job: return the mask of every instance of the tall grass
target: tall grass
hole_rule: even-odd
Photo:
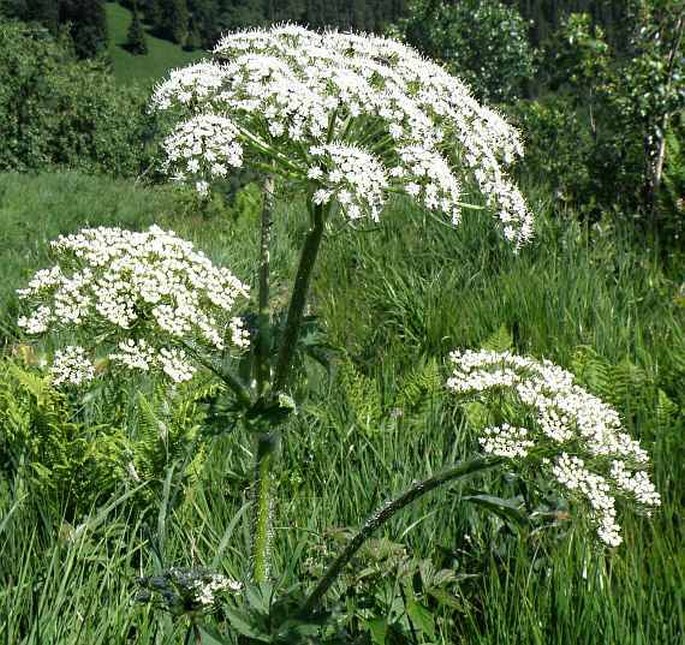
[[[540,534],[518,531],[465,505],[455,490],[440,491],[410,508],[388,525],[386,536],[407,546],[411,553],[455,570],[462,578],[450,620],[442,625],[438,642],[667,644],[680,642],[684,631],[685,556],[682,523],[685,451],[682,439],[685,366],[684,310],[673,301],[677,286],[666,279],[649,250],[635,245],[628,235],[548,218],[542,198],[536,242],[516,256],[497,238],[486,216],[469,216],[457,231],[399,201],[380,225],[356,232],[338,225],[327,233],[313,295],[310,346],[330,358],[326,367],[308,361],[309,385],[302,410],[285,432],[274,541],[276,581],[284,589],[294,584],[326,529],[355,527],[386,498],[412,481],[466,455],[472,444],[464,418],[441,390],[441,363],[449,349],[512,342],[515,349],[574,367],[581,355],[594,357],[586,378],[590,385],[612,365],[614,400],[630,429],[653,453],[655,477],[665,503],[653,519],[636,518],[625,521],[626,544],[610,555],[594,551],[580,529],[569,525]],[[183,626],[135,602],[135,578],[172,564],[213,566],[240,579],[248,573],[249,533],[248,492],[252,463],[247,435],[238,429],[214,440],[198,479],[158,486],[146,513],[132,513],[123,485],[118,497],[84,513],[82,521],[66,525],[57,503],[46,506],[21,476],[0,488],[0,643],[165,643],[182,641]],[[250,281],[258,245],[253,211],[196,217],[183,194],[69,174],[0,177],[0,201],[3,323],[9,331],[16,304],[11,293],[46,257],[45,242],[57,233],[71,231],[85,224],[120,224],[139,228],[155,220],[189,238]],[[296,204],[282,204],[278,211],[274,263],[278,290],[289,283],[303,222]],[[497,477],[491,482],[506,491],[508,484]],[[663,396],[672,404],[663,414]]]

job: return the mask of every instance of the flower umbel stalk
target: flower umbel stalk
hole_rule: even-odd
[[[324,230],[325,206],[312,206],[311,211],[311,226],[304,243],[287,314],[286,325],[280,347],[277,365],[269,398],[272,405],[288,381],[294,349],[298,339],[311,278]],[[275,482],[274,470],[277,461],[280,442],[280,430],[275,427],[264,429],[258,434],[254,485],[255,495],[255,517],[253,537],[253,579],[258,583],[266,581],[269,575],[271,531]],[[268,357],[268,346],[269,338],[265,336],[265,329],[269,327],[268,292],[268,248],[270,236],[271,218],[269,189],[274,187],[266,180],[264,198],[265,204],[262,216],[262,241],[259,296],[260,340],[257,351],[257,362],[258,390],[260,397],[264,397],[269,372]]]
[[[276,395],[282,391],[286,384],[289,376],[296,343],[298,339],[308,292],[315,263],[324,231],[326,205],[311,205],[311,227],[307,234],[302,251],[287,315],[286,324],[280,346],[273,384],[273,393]]]
[[[505,460],[499,457],[489,458],[477,457],[446,469],[424,480],[414,483],[406,490],[395,498],[387,501],[372,514],[324,574],[316,587],[307,598],[301,609],[301,614],[306,615],[312,612],[318,605],[335,581],[343,569],[351,560],[364,543],[375,531],[386,523],[398,512],[422,496],[443,485],[492,468],[501,464]]]

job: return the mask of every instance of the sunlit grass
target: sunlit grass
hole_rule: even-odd
[[[205,53],[199,50],[186,51],[180,46],[154,36],[146,29],[146,40],[148,51],[146,55],[135,55],[127,51],[124,47],[132,15],[130,11],[116,2],[106,2],[106,9],[109,40],[108,45],[108,54],[111,59],[115,78],[120,82],[125,84],[136,83],[145,87],[149,87],[163,77],[169,69],[183,66],[202,57]]]
[[[685,445],[682,441],[685,367],[685,310],[673,301],[677,286],[665,279],[650,254],[616,231],[600,235],[575,223],[548,220],[542,199],[536,242],[516,256],[498,239],[487,216],[470,217],[458,231],[399,202],[375,230],[353,231],[337,226],[326,237],[311,307],[333,358],[330,371],[310,364],[310,396],[285,435],[274,537],[276,578],[284,589],[294,584],[308,550],[329,527],[353,527],[393,492],[466,454],[466,427],[440,387],[430,388],[430,373],[455,346],[478,347],[504,327],[517,350],[571,367],[578,348],[588,346],[612,366],[629,360],[653,385],[628,384],[616,403],[628,426],[653,456],[655,480],[665,503],[652,520],[637,518],[625,521],[625,545],[606,556],[592,548],[579,528],[544,538],[527,536],[463,505],[455,491],[440,491],[399,515],[387,528],[387,537],[464,576],[452,624],[438,642],[645,645],[678,643],[685,629],[682,590],[685,586],[685,559],[682,517],[685,485]],[[106,500],[66,526],[59,503],[31,489],[26,476],[0,484],[0,643],[157,643],[182,641],[184,628],[134,602],[137,577],[170,565],[208,565],[240,578],[249,572],[249,486],[252,464],[248,434],[236,430],[212,443],[200,477],[171,490],[160,485],[143,517],[130,511],[124,487],[109,507]],[[250,282],[258,245],[254,210],[197,216],[188,196],[173,190],[66,173],[34,176],[0,175],[1,325],[9,335],[17,304],[12,291],[47,260],[47,240],[85,225],[118,225],[141,228],[153,222],[173,228]],[[295,202],[279,206],[273,258],[277,291],[289,281],[304,220]],[[658,411],[657,387],[675,404],[675,411],[665,419]],[[410,401],[405,391],[423,373],[426,388]],[[344,356],[353,367],[346,383],[341,378]],[[105,398],[89,405],[107,406]]]

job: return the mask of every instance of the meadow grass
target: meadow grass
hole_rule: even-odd
[[[598,231],[571,220],[552,220],[542,196],[534,206],[539,215],[536,241],[517,256],[500,241],[486,215],[469,215],[456,231],[399,200],[379,225],[356,231],[334,224],[325,239],[312,297],[310,346],[329,358],[325,367],[309,360],[303,408],[286,430],[275,523],[274,558],[277,585],[286,590],[302,575],[308,553],[323,542],[326,529],[354,528],[389,495],[447,464],[467,456],[473,444],[466,418],[442,390],[442,360],[451,348],[503,344],[576,370],[589,387],[606,391],[653,456],[654,476],[665,503],[653,519],[635,518],[625,521],[625,544],[609,555],[594,549],[578,524],[524,531],[463,503],[458,489],[439,491],[402,512],[384,532],[415,555],[456,571],[461,580],[451,610],[434,606],[451,620],[440,623],[436,642],[491,643],[665,644],[680,642],[685,629],[682,590],[685,586],[682,513],[685,484],[683,425],[685,362],[685,310],[673,300],[678,287],[663,276],[651,253],[617,230]],[[131,485],[70,519],[56,500],[47,503],[22,475],[0,486],[0,643],[182,643],[183,626],[135,601],[135,578],[171,565],[209,565],[240,579],[249,573],[249,491],[253,462],[248,434],[239,428],[212,440],[202,470],[193,480],[156,486],[143,513],[130,505]],[[34,176],[0,175],[0,260],[5,270],[0,298],[6,341],[12,333],[17,303],[12,293],[37,267],[47,265],[46,240],[86,224],[143,227],[154,221],[183,234],[251,283],[258,244],[255,207],[198,215],[186,192],[64,173]],[[305,220],[296,199],[278,206],[273,259],[277,295],[290,281]],[[494,476],[474,481],[472,486],[514,495],[516,487],[506,478]],[[384,582],[397,591],[397,571],[390,569]],[[103,399],[94,402],[102,419],[111,413]]]
[[[116,2],[106,2],[106,10],[108,33],[108,54],[112,62],[114,76],[120,82],[126,84],[136,83],[146,88],[150,87],[161,78],[165,76],[169,69],[183,66],[203,57],[204,52],[200,50],[187,51],[178,45],[156,37],[146,28],[146,40],[148,51],[145,55],[134,55],[124,48],[127,38],[127,33],[132,17],[132,12]]]

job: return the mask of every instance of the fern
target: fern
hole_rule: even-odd
[[[161,483],[169,467],[174,465],[179,479],[194,481],[199,475],[206,456],[206,452],[202,430],[205,417],[205,409],[201,402],[216,394],[217,385],[210,383],[183,387],[170,398],[166,385],[159,382],[148,395],[138,391],[136,398],[136,412],[131,433],[129,464],[133,465],[134,473],[140,480]]]
[[[512,331],[503,323],[499,328],[484,341],[481,346],[484,349],[495,352],[502,352],[511,350],[514,344]]]
[[[422,410],[434,400],[435,396],[442,392],[443,386],[443,377],[438,363],[434,358],[404,376],[399,387],[395,403],[395,407],[404,412]]]
[[[580,346],[575,349],[571,363],[571,370],[580,382],[592,392],[628,414],[641,410],[654,410],[658,423],[662,426],[671,422],[679,412],[679,407],[658,385],[657,380],[645,370],[625,358],[616,364],[612,364],[589,346]]]
[[[376,431],[380,426],[383,415],[383,408],[379,391],[375,381],[357,370],[349,356],[345,355],[338,363],[338,383],[344,395],[346,403],[360,426],[368,432]]]

